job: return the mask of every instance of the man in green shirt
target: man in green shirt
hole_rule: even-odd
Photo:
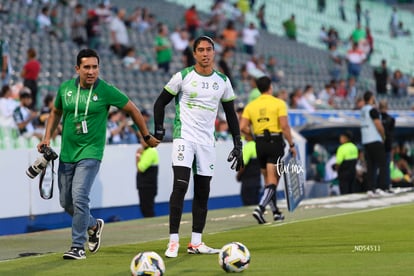
[[[339,138],[341,144],[338,148],[336,154],[336,167],[338,174],[339,186],[341,194],[347,194],[355,192],[356,174],[356,165],[358,157],[358,149],[352,141],[352,133],[348,131],[341,134]]]
[[[287,37],[292,40],[296,40],[297,30],[297,26],[295,20],[295,16],[293,13],[289,19],[283,22],[283,26]]]
[[[150,135],[140,111],[136,106],[127,96],[114,86],[99,78],[99,56],[94,50],[84,49],[78,52],[75,69],[79,76],[62,83],[58,90],[53,108],[47,121],[45,134],[43,140],[37,145],[39,153],[43,151],[43,146],[50,146],[50,140],[62,118],[62,139],[58,173],[58,183],[60,194],[60,203],[67,213],[72,216],[72,242],[71,249],[63,254],[63,259],[85,259],[84,243],[87,241],[86,232],[89,236],[88,245],[90,253],[96,253],[100,246],[104,221],[93,217],[90,213],[89,204],[89,194],[95,178],[98,172],[103,155],[106,138],[106,124],[109,107],[113,105],[129,114],[141,131],[145,141],[151,146],[159,145],[159,140]]]

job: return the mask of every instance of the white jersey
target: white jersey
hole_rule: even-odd
[[[173,76],[164,88],[170,93],[175,96],[175,104],[176,112],[175,116],[173,138],[181,138],[198,144],[209,145],[214,145],[215,141],[214,133],[215,129],[215,122],[220,102],[230,101],[235,99],[235,95],[229,79],[223,74],[215,70],[209,76],[197,74],[193,66],[184,69]]]

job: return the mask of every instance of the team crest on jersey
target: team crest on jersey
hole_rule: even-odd
[[[191,84],[193,87],[197,87],[197,81],[192,81]]]
[[[92,100],[96,102],[98,100],[98,96],[99,95],[95,94],[92,96]]]
[[[184,159],[184,155],[181,153],[179,153],[177,157],[178,162],[179,161],[183,161]]]
[[[217,82],[214,82],[212,87],[213,87],[214,90],[218,90],[219,88],[219,86]]]

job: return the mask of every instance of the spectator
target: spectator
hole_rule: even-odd
[[[396,31],[396,36],[409,36],[411,35],[411,31],[408,29],[404,29],[404,26],[402,21],[401,20],[398,24],[397,33]]]
[[[364,12],[365,26],[366,28],[370,28],[370,19],[371,21],[370,11],[367,9],[366,8]]]
[[[97,14],[95,10],[92,9],[87,11],[87,19],[85,25],[87,40],[87,42],[88,48],[98,50],[100,46],[101,30],[101,26],[98,15]]]
[[[72,41],[76,43],[79,47],[83,46],[86,42],[86,38],[85,25],[86,21],[83,12],[83,5],[79,3],[75,5],[74,11],[72,16],[71,29],[71,37]]]
[[[367,27],[366,30],[366,38],[365,42],[366,46],[365,47],[367,50],[365,52],[369,61],[370,57],[374,51],[374,39],[371,32],[370,28]]]
[[[10,59],[9,46],[8,42],[0,37],[0,56],[1,76],[1,82],[2,86],[4,85],[8,85],[10,81],[12,70],[11,63]]]
[[[340,0],[339,3],[339,12],[341,20],[345,22],[347,21],[345,11],[345,7],[344,0]]]
[[[127,28],[124,22],[124,18],[126,13],[125,9],[120,9],[117,14],[117,16],[114,16],[110,22],[109,26],[110,34],[110,48],[118,57],[122,58],[126,55],[126,51],[130,44]]]
[[[362,9],[361,5],[360,0],[356,0],[355,5],[355,12],[358,25],[361,21],[361,17]]]
[[[230,61],[228,61],[232,58],[233,54],[233,50],[229,48],[225,48],[222,53],[221,53],[219,62],[218,63],[218,67],[219,71],[226,75],[230,80],[231,83],[234,84],[236,84],[235,83],[232,76],[232,69],[230,65]]]
[[[272,56],[269,56],[266,65],[266,71],[268,72],[270,77],[273,83],[274,82],[278,83],[280,82],[284,79],[285,75],[284,71],[277,66],[277,61],[276,57]]]
[[[263,76],[267,73],[265,71],[266,69],[261,63],[260,65],[259,58],[253,55],[252,55],[248,61],[246,63],[246,68],[249,75],[254,78],[258,78]]]
[[[0,99],[0,128],[6,127],[7,128],[15,128],[16,126],[15,121],[14,123],[13,113],[16,108],[19,104],[13,97],[11,89],[9,85],[4,85],[1,90]]]
[[[309,84],[307,84],[304,89],[303,94],[303,96],[306,100],[311,106],[315,107],[317,98],[314,92],[313,86]]]
[[[195,38],[197,36],[198,28],[199,28],[201,24],[197,10],[195,5],[193,5],[188,9],[186,10],[184,15],[186,27],[189,33],[191,38]]]
[[[242,35],[242,39],[245,53],[252,55],[255,53],[254,48],[260,35],[259,31],[255,27],[254,23],[250,23],[248,27],[243,28]]]
[[[340,43],[341,42],[340,39],[338,32],[334,27],[330,27],[327,34],[328,35],[328,39],[327,44],[329,50],[330,45],[334,44],[334,45],[338,46]]]
[[[114,107],[111,107],[108,114],[108,118],[107,127],[109,132],[108,141],[109,144],[122,144],[123,142],[123,136],[122,136],[124,129],[127,125],[127,121],[126,120],[122,120],[121,111]]]
[[[243,156],[244,168],[240,169],[236,176],[237,181],[241,182],[241,186],[240,193],[243,205],[247,206],[251,205],[255,205],[259,204],[260,197],[260,193],[262,188],[261,181],[261,174],[259,161],[257,158],[256,146],[256,142],[254,141],[253,137],[250,133],[244,135],[246,141],[243,147]]]
[[[41,68],[41,64],[36,58],[37,54],[35,49],[33,48],[29,48],[27,52],[27,57],[28,59],[21,72],[21,77],[24,79],[23,84],[24,86],[29,88],[31,92],[32,100],[32,105],[30,106],[33,110],[37,108],[38,83],[37,85],[37,82],[38,78]]]
[[[43,106],[41,107],[39,116],[37,120],[36,121],[36,126],[37,128],[41,128],[43,132],[45,129],[46,123],[49,117],[50,113],[53,108],[55,97],[55,96],[51,94],[48,94],[44,97],[43,102]],[[55,132],[52,136],[52,139],[55,140],[57,136],[61,134],[61,124],[59,124]]]
[[[58,37],[57,33],[54,31],[51,19],[49,15],[49,8],[48,6],[44,6],[39,14],[36,19],[37,29],[37,30],[40,35],[49,34],[53,36]]]
[[[374,77],[376,85],[376,90],[377,94],[382,95],[388,94],[387,93],[387,86],[389,79],[389,71],[387,67],[387,63],[385,59],[383,59],[380,66],[376,67],[373,72]]]
[[[329,40],[328,33],[326,30],[325,26],[321,26],[321,28],[319,32],[319,41],[327,45],[329,44]]]
[[[362,69],[362,65],[365,61],[366,60],[366,56],[363,51],[359,50],[358,43],[354,42],[353,41],[352,47],[347,53],[346,58],[348,65],[348,77],[355,77],[355,79],[358,79],[361,71]]]
[[[257,89],[256,80],[257,79],[250,77],[250,81],[252,89],[250,91],[248,96],[248,100],[247,103],[249,103],[251,102],[260,96],[261,94],[258,88]]]
[[[335,92],[332,88],[330,84],[331,83],[326,83],[323,89],[318,93],[318,97],[317,97],[322,103],[327,104],[328,104],[329,100],[333,97]]]
[[[222,34],[223,39],[222,44],[224,48],[229,48],[235,50],[237,49],[238,33],[238,32],[236,29],[234,24],[235,24],[233,20],[229,20],[226,25],[226,26],[223,30],[221,36]]]
[[[340,79],[338,82],[338,84],[335,89],[335,96],[342,99],[346,98],[348,93],[347,88],[347,84],[345,80],[344,79]]]
[[[268,28],[267,25],[265,13],[266,7],[264,2],[259,8],[257,13],[256,16],[258,20],[260,28],[261,29],[267,31]]]
[[[125,57],[122,60],[123,65],[128,69],[136,71],[152,71],[156,68],[150,64],[143,62],[140,57],[137,57],[135,53],[135,49],[132,47],[130,47],[126,49],[126,53]]]
[[[391,37],[396,37],[398,33],[398,27],[399,21],[398,17],[397,8],[395,7],[393,7],[391,16],[390,21],[390,33]]]
[[[301,89],[296,89],[294,93],[294,94],[296,98],[296,108],[312,112],[316,110],[315,109],[314,107],[308,100],[304,95]]]
[[[101,24],[104,23],[110,23],[110,22],[112,18],[112,13],[109,9],[109,7],[107,4],[106,6],[104,2],[100,2],[102,3],[99,3],[95,10]]]
[[[317,0],[317,9],[319,13],[324,13],[326,6],[326,1],[324,0]]]
[[[170,41],[168,37],[168,29],[167,25],[161,23],[158,27],[158,34],[155,38],[155,44],[156,58],[157,64],[159,69],[161,69],[166,73],[168,73],[170,69],[170,63],[172,60],[172,46]]]
[[[397,69],[398,70],[395,70],[392,78],[390,82],[391,86],[392,95],[398,97],[403,97],[407,96],[408,90],[409,81],[407,77],[403,75],[401,71]]]
[[[338,51],[337,48],[336,44],[331,44],[329,48],[329,60],[328,64],[329,68],[329,73],[332,79],[338,81],[342,74],[342,70],[343,58]]]
[[[228,138],[231,138],[229,131],[228,125],[226,120],[222,119],[218,119],[218,121],[215,132],[215,137],[217,141],[226,141],[230,139]]]
[[[339,186],[341,194],[347,194],[356,192],[356,186],[355,188],[356,181],[355,177],[356,173],[356,167],[358,156],[358,150],[356,146],[352,141],[353,136],[351,132],[348,131],[341,134],[339,138],[340,144],[336,152],[336,169],[338,173]]]
[[[33,121],[38,117],[38,113],[30,109],[30,107],[32,104],[32,98],[30,90],[25,86],[19,93],[20,104],[13,112],[13,117],[19,131],[19,134],[25,138],[30,138],[33,136],[41,139],[43,135],[43,132],[38,132],[33,125]]]
[[[186,29],[178,27],[171,33],[170,38],[170,40],[172,44],[173,48],[176,52],[181,52],[185,50],[188,46],[189,42],[189,34]]]
[[[354,77],[350,77],[348,80],[347,89],[347,97],[350,102],[354,102],[356,99],[358,95],[358,93],[356,83],[356,79]]]
[[[193,47],[194,40],[195,39],[191,38],[187,46],[182,52],[182,58],[184,67],[189,67],[195,65],[195,59],[193,53],[192,47]]]
[[[155,215],[154,204],[157,193],[158,181],[158,173],[159,155],[157,149],[149,146],[144,140],[145,139],[140,139],[141,143],[141,147],[139,147],[136,153],[136,159],[135,161],[137,169],[136,178],[136,185],[138,192],[140,207],[141,212],[144,217],[154,217]]]
[[[293,13],[289,19],[283,22],[283,26],[287,37],[292,40],[296,40],[297,36],[297,28],[295,20],[295,16]]]
[[[223,18],[220,15],[216,14],[209,18],[205,24],[204,23],[203,30],[204,34],[214,39],[217,37],[219,32],[221,20],[223,20],[219,18]]]
[[[132,29],[136,30],[140,33],[147,31],[147,30],[152,28],[153,23],[154,15],[150,13],[148,9],[146,8],[137,7],[128,19],[129,24]]]
[[[351,42],[356,43],[360,43],[360,41],[365,39],[367,38],[367,34],[365,29],[363,28],[362,27],[360,23],[357,23],[356,27],[353,31],[350,37]]]

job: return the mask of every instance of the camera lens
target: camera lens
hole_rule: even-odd
[[[33,179],[34,178],[40,173],[34,169],[36,168],[33,168],[33,166],[30,166],[27,170],[26,172],[27,176],[28,176]]]

